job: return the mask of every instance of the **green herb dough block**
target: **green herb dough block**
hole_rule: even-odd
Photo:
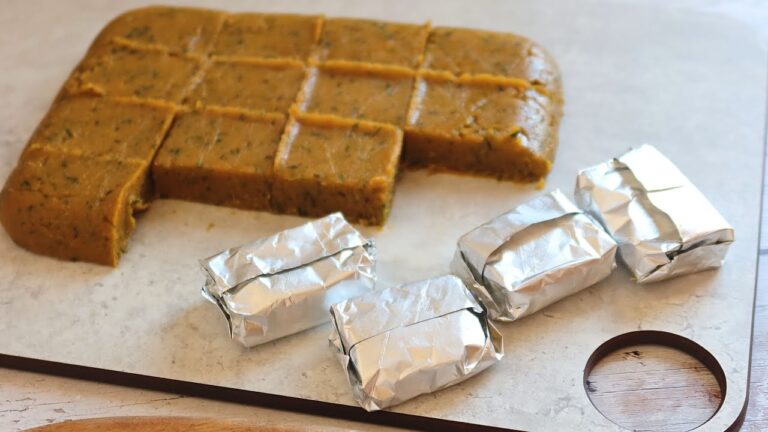
[[[173,119],[174,109],[171,104],[143,103],[130,99],[126,100],[94,97],[72,97],[60,100],[54,103],[29,140],[30,147],[49,147],[89,157],[101,157],[109,159],[138,161],[147,164],[151,161],[160,145]]]
[[[399,166],[473,174],[529,183],[543,182],[554,161],[563,102],[560,75],[553,58],[537,43],[515,34],[363,19],[274,13],[237,13],[186,7],[151,6],[128,11],[108,22],[64,83],[51,106],[23,149],[16,167],[4,185],[0,205],[3,226],[18,244],[39,254],[116,266],[133,226],[133,212],[146,208],[149,200],[156,197],[313,217],[341,211],[349,221],[383,226],[391,209]]]
[[[290,121],[276,156],[272,202],[275,211],[306,216],[322,216],[335,211],[342,211],[348,220],[380,226],[385,220],[390,209],[401,148],[402,130],[389,125],[318,115],[300,115]]]
[[[143,163],[89,158],[66,152],[43,148],[30,148],[24,154],[19,163],[6,182],[0,197],[0,220],[11,238],[19,245],[34,252],[66,260],[83,261],[115,266],[119,259],[135,226],[134,211],[144,209],[147,195],[147,165]]]
[[[155,186],[160,197],[180,199],[253,210],[268,210],[270,206],[270,194],[273,172],[273,161],[286,119],[279,115],[264,116],[240,114],[230,111],[209,110],[205,112],[193,112],[181,114],[176,120],[163,147],[159,152],[153,166]]]
[[[374,121],[399,126],[404,125],[414,81],[414,73],[408,69],[365,66],[338,62],[325,64],[310,71],[310,80],[304,95],[302,105],[307,112],[336,115],[341,117]]]

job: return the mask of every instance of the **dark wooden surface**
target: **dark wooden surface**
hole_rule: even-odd
[[[31,429],[29,432],[177,432],[343,432],[349,429],[330,427],[321,427],[309,425],[288,427],[278,426],[267,426],[238,421],[219,420],[207,418],[173,417],[107,417],[109,418],[90,419],[62,422]]]

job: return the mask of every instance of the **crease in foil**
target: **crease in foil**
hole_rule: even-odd
[[[468,290],[462,281],[454,276],[442,276],[412,283],[377,291],[333,305],[330,311],[334,329],[329,338],[330,345],[345,371],[355,399],[365,410],[372,411],[395,405],[422,394],[433,392],[465,380],[499,361],[503,356],[502,336],[488,320],[486,312]]]
[[[375,249],[373,241],[366,238],[346,221],[340,212],[325,217],[294,228],[283,231],[242,246],[232,248],[200,261],[206,277],[202,292],[204,297],[218,306],[228,321],[231,337],[248,348],[328,322],[328,309],[332,304],[372,291],[375,280]]]
[[[735,231],[706,198],[673,163],[652,146],[646,144],[599,165],[580,171],[577,177],[575,196],[577,204],[601,223],[619,244],[619,255],[639,283],[654,282],[721,266],[730,245],[734,240]]]
[[[525,203],[491,220],[460,237],[450,270],[463,279],[488,310],[491,319],[503,321],[513,321],[533,313],[565,297],[573,294],[607,277],[615,267],[616,243],[597,222],[580,210],[557,189]]]

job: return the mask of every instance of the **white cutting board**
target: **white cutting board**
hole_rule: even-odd
[[[515,32],[535,39],[551,51],[562,69],[566,101],[560,148],[547,187],[571,192],[577,170],[604,160],[642,142],[654,143],[683,170],[735,227],[737,239],[721,269],[648,286],[637,286],[621,268],[603,282],[520,322],[502,325],[507,355],[500,364],[460,385],[404,403],[392,411],[456,421],[524,430],[614,430],[618,428],[590,405],[582,385],[582,373],[590,352],[610,337],[637,329],[664,330],[691,338],[713,353],[726,373],[727,392],[722,408],[701,430],[720,431],[733,424],[746,403],[751,325],[757,256],[766,83],[766,47],[760,36],[742,24],[714,15],[632,3],[619,5],[587,0],[530,2],[491,0],[423,2],[409,0],[261,2],[226,1],[227,10],[297,12],[421,22]],[[138,229],[118,269],[64,262],[32,254],[15,246],[4,232],[0,232],[0,353],[348,405],[354,405],[343,373],[327,346],[328,325],[246,351],[228,339],[224,318],[198,294],[203,279],[195,260],[305,221],[301,218],[243,211],[175,201],[159,201],[139,220]],[[101,27],[119,12],[146,2],[80,0],[64,2],[2,2],[0,13],[0,180],[8,176],[25,142],[61,84]],[[533,187],[459,176],[406,172],[399,184],[391,217],[383,230],[364,230],[377,238],[381,287],[446,273],[457,236],[538,193]],[[183,3],[215,7],[222,2],[189,1]]]

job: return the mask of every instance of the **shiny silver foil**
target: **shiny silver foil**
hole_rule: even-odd
[[[730,245],[734,240],[734,230],[713,206],[673,163],[652,146],[643,145],[605,163],[583,170],[578,174],[575,195],[577,204],[597,219],[618,242],[621,257],[639,283],[653,282],[720,266]]]
[[[355,399],[365,410],[372,411],[398,404],[422,394],[433,392],[467,379],[500,360],[503,356],[502,336],[488,321],[484,310],[459,279],[453,276],[442,276],[370,293],[332,306],[331,313],[334,330],[329,338],[331,346],[346,372]]]
[[[375,280],[375,251],[373,242],[365,238],[347,222],[339,212],[292,229],[286,230],[243,246],[232,248],[199,262],[207,275],[202,295],[219,306],[228,321],[232,337],[248,348],[319,325],[329,320],[328,311],[330,306],[343,300],[369,292],[373,289]]]
[[[532,200],[474,229],[460,238],[451,266],[452,272],[462,278],[488,309],[490,318],[503,321],[513,321],[533,313],[565,297],[575,293],[607,277],[615,267],[616,243],[598,224],[580,210],[559,191],[555,190]]]

